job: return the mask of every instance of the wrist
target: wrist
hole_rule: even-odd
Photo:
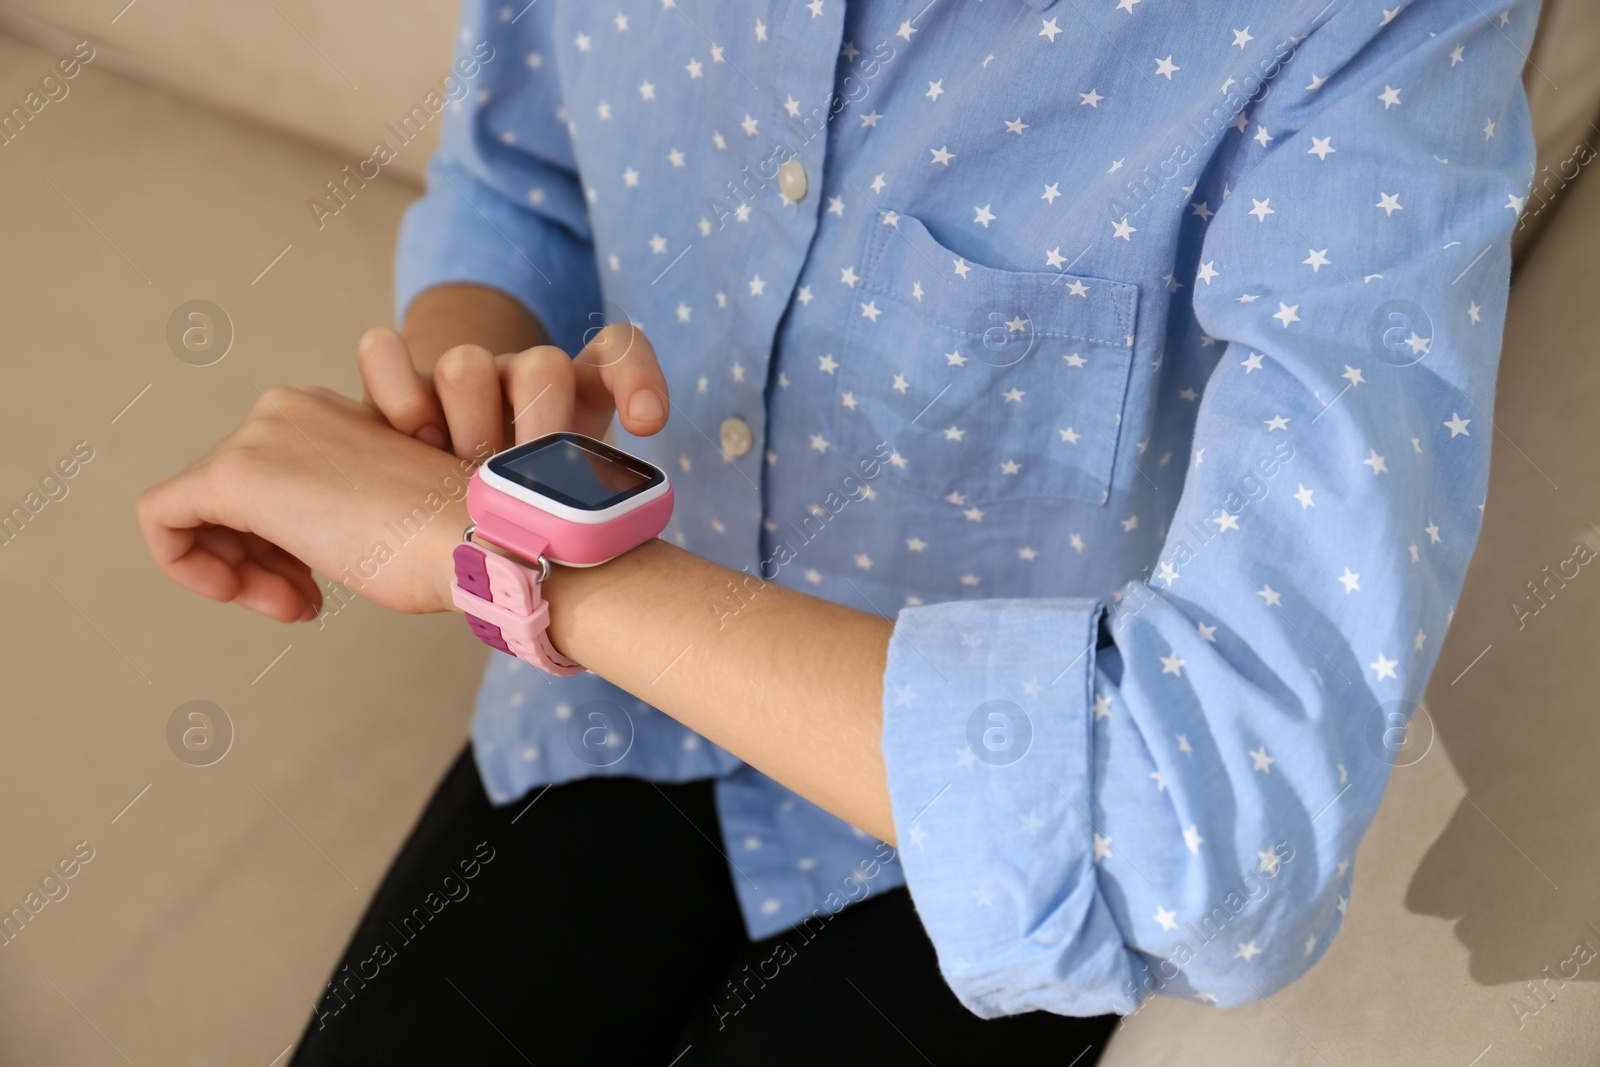
[[[614,585],[632,582],[635,595],[640,592],[647,575],[661,567],[666,557],[681,550],[658,537],[653,537],[628,551],[596,566],[576,567],[552,564],[550,574],[541,587],[542,595],[550,607],[549,635],[552,643],[562,654],[581,662],[581,658],[569,645],[581,640],[584,605]]]
[[[439,524],[439,537],[429,548],[432,563],[428,576],[429,594],[428,606],[423,609],[426,613],[447,612],[461,612],[454,602],[451,587],[456,578],[454,552],[457,546],[463,542],[463,533],[470,521],[463,508],[459,521]]]
[[[473,631],[486,643],[559,676],[585,670],[579,649],[585,646],[575,624],[592,595],[639,602],[640,586],[630,581],[626,590],[612,587],[665,547],[655,539],[671,518],[673,491],[662,469],[596,439],[568,431],[544,435],[491,457],[470,480],[465,501],[475,523],[474,546],[458,545],[450,553],[458,571],[450,599],[461,606]],[[597,650],[611,651],[603,633]]]

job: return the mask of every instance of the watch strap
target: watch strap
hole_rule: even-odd
[[[506,557],[468,541],[458,545],[452,553],[456,578],[451,585],[452,600],[465,613],[469,627],[485,644],[529,662],[551,674],[565,676],[583,672],[585,668],[556,651],[548,636],[549,606],[542,596],[536,573]]]

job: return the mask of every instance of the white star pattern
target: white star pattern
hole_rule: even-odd
[[[868,18],[827,0],[702,17],[669,1],[596,9],[561,0],[527,9],[500,1],[467,7],[459,49],[487,39],[502,53],[448,109],[440,164],[460,188],[437,181],[408,216],[402,284],[476,280],[525,297],[557,332],[584,336],[598,267],[608,322],[626,315],[654,344],[676,409],[666,430],[625,445],[672,472],[677,507],[662,536],[689,552],[738,568],[754,544],[809,594],[896,618],[884,684],[884,752],[902,840],[972,923],[1032,929],[1014,906],[1062,893],[1017,860],[1060,838],[1119,878],[1121,941],[1169,952],[1217,879],[1296,868],[1266,843],[1304,834],[1334,767],[1343,793],[1315,828],[1354,842],[1372,815],[1377,773],[1315,730],[1344,700],[1330,662],[1389,700],[1422,688],[1481,524],[1496,353],[1505,327],[1506,257],[1489,254],[1539,203],[1527,187],[1532,143],[1517,93],[1533,20],[1440,22],[1417,10],[1376,6],[1340,31],[1367,73],[1355,80],[1323,39],[1289,38],[1305,68],[1258,94],[1244,71],[1283,57],[1272,5],[1119,0],[1003,11],[993,0]],[[526,669],[489,671],[474,728],[495,803],[509,803],[560,775],[571,711],[590,699],[618,700],[635,722],[631,772],[706,778],[713,745],[589,675],[565,680],[559,700]],[[863,839],[847,827],[801,821],[801,798],[768,781],[726,801],[739,820],[725,851],[762,855],[761,891],[732,880],[752,936],[789,930],[819,905],[826,870],[858,871]],[[1297,875],[1274,885],[1283,923],[1244,926],[1185,968],[1192,997],[1232,1005],[1277,987],[1328,945],[1332,929]],[[1013,787],[965,733],[973,710],[992,700],[1016,702],[1037,732],[1056,720],[1087,725],[1108,773],[1040,792]],[[1286,678],[1303,715],[1285,715],[1276,688],[1235,700],[1242,662]],[[1373,344],[1376,307],[1401,298],[1427,310],[1384,321]],[[1061,980],[1096,996],[1095,979],[1065,952]],[[1093,653],[1097,621],[1120,652],[1120,675]],[[1191,135],[1181,117],[1199,104],[1219,117]],[[890,860],[873,888],[904,881]],[[1185,139],[1190,158],[1162,171]]]

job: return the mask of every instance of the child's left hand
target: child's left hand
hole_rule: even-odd
[[[267,390],[238,429],[182,472],[140,494],[136,514],[148,548],[163,573],[186,588],[216,600],[237,603],[283,622],[309,621],[320,611],[322,596],[310,571],[314,568],[387,607],[412,614],[450,609],[451,552],[468,520],[464,499],[463,461],[391,429],[371,408],[325,389],[302,390],[280,386]]]

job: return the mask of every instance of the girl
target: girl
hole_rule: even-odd
[[[1510,247],[1533,153],[1519,74],[1535,4],[1209,2],[1081,5],[1028,0],[904,10],[884,2],[720,5],[625,0],[615,15],[557,0],[516,9],[470,0],[457,48],[476,80],[449,105],[443,143],[400,237],[396,302],[404,332],[370,331],[359,346],[366,404],[318,390],[273,389],[214,452],[140,499],[140,522],[158,564],[190,589],[292,622],[319,611],[315,568],[402,612],[450,611],[451,554],[471,516],[433,488],[487,454],[559,430],[604,435],[670,472],[678,502],[666,534],[593,569],[554,567],[543,585],[554,649],[590,672],[556,679],[503,654],[490,662],[466,753],[432,801],[318,1003],[296,1062],[542,1062],[1093,1061],[1113,1018],[1158,993],[1234,1005],[1281,989],[1326,952],[1350,901],[1353,851],[1381,799],[1394,749],[1436,658],[1478,531]]]

